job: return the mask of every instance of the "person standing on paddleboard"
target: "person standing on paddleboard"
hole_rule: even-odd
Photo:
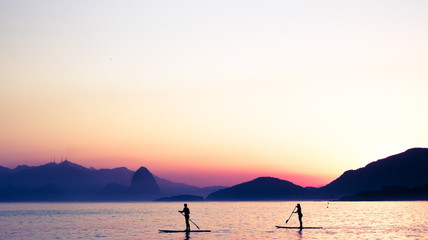
[[[185,202],[184,207],[182,211],[179,211],[179,212],[184,214],[186,226],[186,230],[184,231],[190,231],[190,223],[189,225],[190,212],[189,208],[188,208],[186,203]]]
[[[299,220],[300,224],[300,229],[301,229],[303,228],[302,223],[302,218],[303,216],[300,204],[298,203],[296,207],[298,209],[293,213],[297,213],[298,215]]]

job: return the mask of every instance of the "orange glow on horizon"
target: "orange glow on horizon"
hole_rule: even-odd
[[[428,82],[427,6],[426,2],[398,1],[385,7],[385,2],[371,1],[268,1],[190,1],[186,4],[170,1],[103,2],[96,0],[93,5],[82,1],[54,1],[48,5],[14,1],[0,1],[0,32],[4,33],[0,40],[0,166],[15,167],[20,164],[37,165],[66,156],[71,161],[87,167],[103,168],[126,167],[134,171],[142,165],[161,177],[196,185],[235,184],[262,176],[278,177],[304,186],[319,186],[329,182],[347,170],[362,167],[372,161],[416,147],[428,147],[428,114],[426,110]]]
[[[247,166],[248,167],[240,166],[231,167],[223,166],[217,166],[210,163],[203,167],[199,164],[189,164],[189,161],[185,162],[171,161],[170,164],[156,164],[161,159],[153,160],[140,160],[129,158],[118,157],[114,158],[105,157],[80,160],[75,160],[75,156],[71,156],[67,154],[64,154],[59,156],[55,156],[48,160],[44,159],[19,162],[19,165],[24,165],[35,166],[45,164],[54,160],[58,163],[62,160],[67,159],[74,163],[81,165],[87,168],[92,167],[97,169],[110,168],[125,167],[135,172],[141,166],[148,168],[154,175],[174,182],[183,183],[200,187],[213,186],[231,186],[252,180],[259,177],[273,177],[289,181],[297,185],[304,187],[310,186],[313,187],[320,187],[330,182],[340,176],[326,175],[290,173],[279,171],[273,171],[268,167],[264,168]],[[15,159],[9,159],[12,161],[8,164],[2,164],[6,167],[13,168],[17,166]],[[23,156],[16,155],[15,157],[19,158]]]

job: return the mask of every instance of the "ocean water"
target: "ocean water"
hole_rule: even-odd
[[[210,229],[212,233],[159,233],[158,229],[170,229],[181,230],[185,228],[184,217],[177,211],[182,209],[183,203],[178,202],[168,203],[153,203],[149,202],[137,203],[0,203],[0,239],[173,239],[229,239],[367,239],[428,239],[428,202],[329,202],[301,202],[303,215],[303,225],[310,227],[323,227],[323,229],[277,229],[274,225],[285,225],[285,221],[289,216],[297,202],[287,202],[192,202],[188,203],[191,213],[191,219],[202,229]],[[295,213],[285,226],[298,226],[298,220]],[[191,224],[192,229],[196,229],[195,225]]]

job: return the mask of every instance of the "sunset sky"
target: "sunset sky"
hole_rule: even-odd
[[[18,1],[0,0],[0,165],[11,168],[21,164],[34,166],[67,157],[71,161],[86,167],[109,168],[124,166],[132,170],[144,165],[155,175],[174,181],[200,186],[217,185],[232,185],[261,176],[274,176],[304,186],[321,186],[335,179],[346,170],[362,167],[372,161],[416,147],[428,147],[428,1],[250,1],[246,0],[190,1],[57,1]]]

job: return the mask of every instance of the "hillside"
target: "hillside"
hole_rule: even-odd
[[[291,200],[300,199],[304,198],[307,192],[304,188],[296,185],[288,181],[282,180],[277,178],[267,177],[261,177],[251,181],[243,183],[224,189],[215,192],[208,195],[207,200],[216,201],[249,201],[272,200]]]
[[[342,196],[355,194],[359,192],[380,189],[384,186],[419,187],[428,184],[428,148],[413,148],[401,153],[382,159],[373,162],[360,169],[347,171],[338,178],[325,186],[320,188],[318,192],[325,194],[330,194],[333,196]]]
[[[0,166],[0,201],[88,201],[92,200],[103,201],[151,200],[163,197],[168,197],[182,195],[192,195],[201,196],[213,201],[252,201],[275,200],[304,200],[339,199],[345,196],[351,196],[361,200],[383,195],[387,197],[399,189],[400,193],[396,192],[400,199],[406,193],[412,193],[417,200],[424,199],[424,185],[428,185],[428,148],[414,148],[401,153],[375,161],[361,168],[344,172],[340,177],[323,187],[319,188],[304,188],[288,181],[270,177],[262,177],[227,188],[217,186],[201,188],[181,183],[175,183],[153,175],[147,168],[141,167],[136,173],[126,168],[102,169],[98,170],[81,166],[68,161],[64,161],[60,163],[50,163],[40,166],[32,167],[21,165],[13,169],[6,168]],[[413,198],[404,198],[411,201]]]
[[[184,194],[191,194],[205,196],[214,191],[224,187],[211,187],[201,188],[180,183],[176,183],[152,175],[150,171],[146,168],[142,167],[136,172],[130,170],[124,167],[109,169],[101,169],[87,168],[66,160],[59,163],[50,163],[39,166],[31,166],[21,165],[13,169],[11,169],[0,166],[0,201],[108,201],[152,200],[161,197],[165,197]]]

